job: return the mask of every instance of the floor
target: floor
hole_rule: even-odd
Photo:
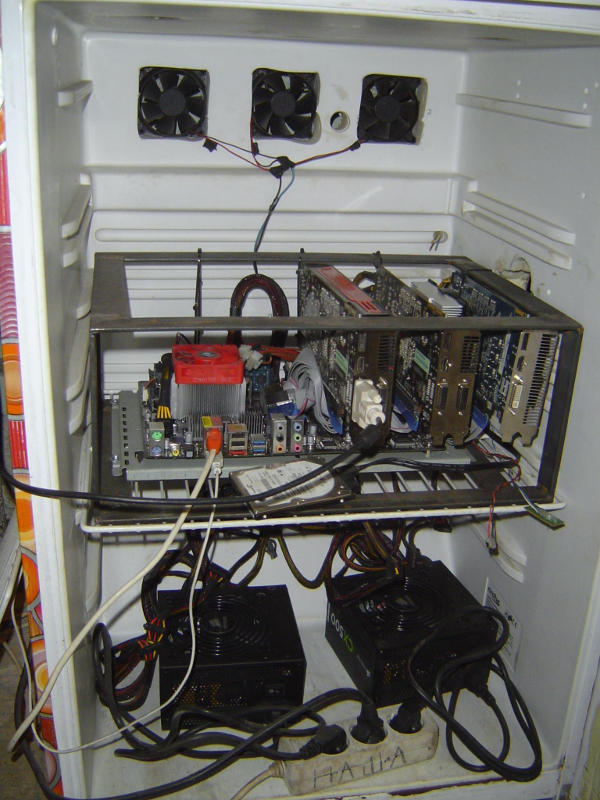
[[[7,752],[8,741],[14,731],[13,710],[14,697],[20,673],[2,644],[7,643],[12,653],[21,661],[17,642],[7,613],[0,627],[0,800],[41,800],[43,796],[27,763],[23,756],[13,757]]]

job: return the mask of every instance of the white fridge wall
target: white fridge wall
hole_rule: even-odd
[[[420,145],[364,145],[360,150],[301,168],[269,226],[264,249],[312,249],[427,253],[433,231],[444,230],[449,238],[438,252],[464,254],[490,267],[522,254],[532,267],[534,291],[583,323],[586,334],[560,484],[567,505],[564,530],[554,535],[531,520],[502,521],[527,558],[522,585],[502,573],[467,526],[450,535],[427,535],[426,552],[445,561],[479,598],[488,576],[524,628],[515,676],[543,734],[550,766],[567,755],[566,782],[570,781],[598,655],[597,620],[587,618],[598,556],[594,499],[598,446],[594,415],[599,386],[593,343],[598,339],[596,258],[600,250],[596,219],[599,202],[598,51],[575,47],[585,39],[559,31],[590,30],[595,23],[592,11],[465,3],[410,9],[399,3],[371,5],[371,14],[292,13],[250,7],[213,9],[203,4],[38,3],[5,1],[2,5],[13,222],[22,364],[36,364],[22,375],[32,482],[66,487],[76,483],[85,427],[86,372],[80,344],[86,340],[85,311],[93,254],[100,250],[250,249],[277,182],[220,151],[211,153],[194,142],[140,140],[136,127],[138,72],[143,65],[180,66],[210,70],[209,134],[247,146],[251,71],[260,66],[319,72],[321,133],[318,143],[261,142],[261,150],[298,159],[348,145],[354,140],[362,76],[374,72],[415,75],[428,81]],[[34,509],[49,661],[55,662],[72,630],[79,629],[96,592],[97,568],[68,506],[35,500]],[[93,738],[95,705],[85,650],[53,693],[58,737],[63,745]],[[109,392],[129,385],[143,374],[156,347],[117,340],[108,360]],[[139,314],[189,313],[185,294],[169,289],[152,274],[130,287]],[[155,545],[106,545],[102,595],[110,594]],[[210,312],[227,313],[229,292],[240,275],[215,272],[205,275]],[[90,785],[94,759],[62,758],[66,790],[76,794]],[[298,614],[318,618],[323,598],[293,587]],[[131,610],[116,623],[116,636],[138,630],[139,611]],[[350,114],[350,128],[342,134],[331,130],[328,118],[338,109]],[[475,11],[489,25],[435,22],[426,16],[464,20]],[[297,544],[308,573],[317,571],[307,542]],[[268,563],[268,580],[287,580],[279,559]],[[548,29],[544,32],[504,27],[517,19]],[[535,788],[519,787],[514,796],[535,798]],[[294,270],[281,281],[294,297]],[[376,16],[387,13],[417,18],[411,22]],[[93,214],[86,208],[87,184],[91,185]],[[183,286],[193,290],[193,275],[182,276]],[[584,642],[586,663],[577,663]]]

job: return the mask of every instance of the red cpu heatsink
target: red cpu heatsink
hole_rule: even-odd
[[[176,384],[208,385],[223,385],[242,384],[244,377],[244,365],[239,356],[238,348],[234,345],[184,344],[172,346],[172,359]]]

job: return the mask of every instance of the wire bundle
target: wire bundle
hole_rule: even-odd
[[[240,317],[247,298],[252,291],[259,290],[264,291],[270,302],[273,316],[289,316],[289,306],[286,296],[279,284],[271,278],[256,271],[257,273],[248,275],[241,279],[234,289],[230,303],[230,317]],[[287,331],[273,331],[271,335],[271,345],[275,347],[284,347],[287,336]],[[242,340],[240,331],[228,331],[227,343],[239,345]]]
[[[461,611],[459,615],[485,614],[494,618],[499,624],[499,634],[493,645],[483,646],[464,655],[450,659],[438,669],[435,675],[433,694],[429,695],[417,679],[414,668],[415,660],[420,651],[437,637],[454,620],[453,616],[446,617],[431,634],[425,637],[413,648],[407,663],[407,674],[411,685],[423,702],[427,706],[446,723],[446,743],[451,756],[466,770],[479,772],[492,770],[507,780],[512,780],[524,782],[533,780],[540,774],[542,767],[541,744],[531,715],[520,693],[511,679],[499,654],[509,635],[508,624],[502,614],[491,608],[481,607]],[[506,762],[510,747],[509,729],[505,719],[493,696],[486,686],[473,686],[468,689],[481,698],[492,711],[499,723],[502,734],[502,745],[498,755],[487,748],[454,717],[461,689],[452,690],[448,706],[444,700],[444,685],[452,674],[470,664],[492,658],[491,670],[502,679],[515,719],[525,736],[533,754],[532,763],[524,767],[514,766]],[[481,762],[474,764],[459,756],[454,745],[454,736]]]

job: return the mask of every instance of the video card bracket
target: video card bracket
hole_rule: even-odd
[[[301,265],[335,265],[342,269],[383,268],[426,275],[434,269],[457,271],[522,309],[522,316],[455,316],[399,317],[392,316],[326,317],[133,317],[128,296],[126,270],[129,265],[181,266],[197,267],[197,253],[100,253],[96,255],[91,318],[93,488],[96,492],[120,496],[144,493],[146,481],[151,488],[150,496],[164,496],[164,485],[143,468],[133,486],[112,471],[115,453],[124,460],[134,452],[135,444],[126,452],[112,438],[111,416],[118,413],[104,390],[103,354],[111,335],[187,331],[205,334],[211,332],[280,330],[295,331],[368,332],[403,336],[446,331],[475,331],[482,336],[515,332],[522,338],[527,332],[560,334],[560,343],[554,364],[553,383],[547,418],[539,437],[542,443],[536,480],[525,487],[532,502],[553,503],[582,336],[581,325],[537,298],[511,284],[493,272],[465,258],[453,257],[339,253],[292,253],[202,252],[203,267],[249,266],[257,259],[265,270]],[[434,459],[430,453],[413,453],[417,463],[414,469],[396,471],[390,467],[368,467],[365,476],[372,475],[371,484],[380,484],[381,491],[368,490],[344,499],[343,507],[326,507],[322,512],[337,517],[346,514],[391,514],[395,511],[430,511],[486,508],[500,475],[494,470],[470,473],[468,480],[457,483],[449,472],[432,483],[418,468],[418,459]],[[126,511],[104,508],[98,503],[91,513],[91,520],[117,525],[130,519]],[[437,459],[478,461],[484,457],[469,443],[463,448],[435,453]],[[509,487],[496,499],[499,506],[524,506],[518,490]],[[180,489],[186,492],[186,484],[198,471],[181,464]],[[137,515],[140,520],[170,519],[172,514],[148,511]],[[295,509],[289,515],[299,518],[314,511]],[[236,470],[248,464],[247,458],[235,462]],[[244,513],[235,511],[227,516],[244,518]],[[225,475],[232,470],[226,459]],[[329,456],[325,452],[319,456],[325,461]]]

